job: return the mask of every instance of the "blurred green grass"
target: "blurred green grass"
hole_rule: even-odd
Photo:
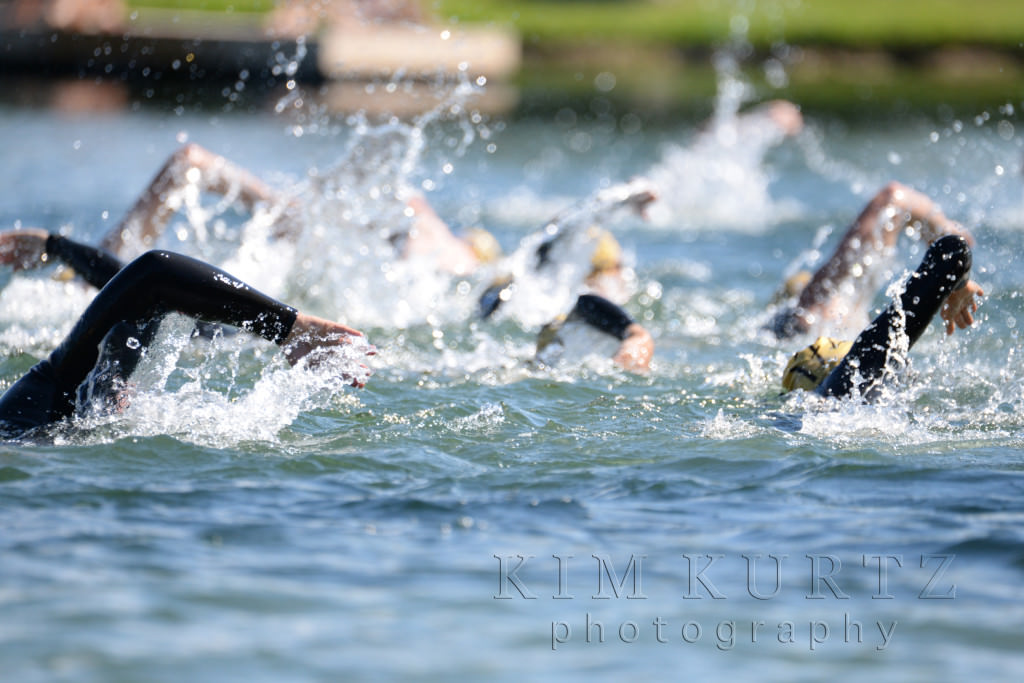
[[[787,97],[807,107],[847,115],[873,115],[954,105],[970,112],[1024,99],[1024,5],[1019,0],[688,0],[422,0],[441,24],[513,26],[524,37],[524,67],[514,81],[524,90],[525,108],[549,109],[567,104],[585,109],[595,93],[594,78],[603,71],[614,73],[618,83],[610,96],[653,115],[673,115],[683,109],[705,110],[716,90],[718,77],[707,57],[710,52],[740,35],[754,48],[753,60],[745,60],[746,77],[762,97]],[[180,11],[199,11],[212,22],[258,18],[278,4],[273,0],[126,0],[130,9],[155,8]],[[785,84],[770,83],[761,64],[773,53],[787,63]]]
[[[527,45],[548,46],[595,41],[680,46],[711,45],[728,39],[734,29],[746,23],[746,37],[754,47],[767,47],[782,40],[791,44],[899,49],[936,47],[951,44],[1019,49],[1024,41],[1024,7],[1020,0],[766,0],[744,2],[740,0],[530,0],[510,3],[504,0],[425,0],[425,7],[443,21],[511,25],[521,31]],[[156,8],[207,11],[217,13],[265,13],[275,6],[274,0],[128,0],[128,8]]]

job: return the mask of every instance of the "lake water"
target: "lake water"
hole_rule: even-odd
[[[71,115],[41,107],[0,109],[0,226],[37,225],[92,241],[118,220],[170,153],[187,139],[224,154],[295,194],[305,213],[298,245],[267,244],[259,224],[213,198],[189,197],[162,244],[216,261],[288,301],[365,329],[379,350],[371,381],[361,392],[317,373],[287,368],[269,345],[235,337],[213,344],[187,340],[188,323],[169,324],[139,375],[137,393],[126,413],[56,426],[44,442],[0,445],[0,671],[10,681],[351,680],[574,680],[658,674],[808,682],[851,675],[882,680],[1018,680],[1024,668],[1024,407],[1019,322],[1024,320],[1020,117],[1009,108],[958,116],[942,111],[883,121],[810,120],[802,135],[771,147],[746,139],[733,144],[694,146],[695,120],[653,127],[597,98],[588,112],[562,111],[546,120],[448,116],[380,127],[283,99],[287,114],[146,106],[107,114]],[[936,322],[912,353],[912,370],[893,394],[875,405],[821,405],[802,397],[779,398],[779,377],[789,355],[808,340],[778,342],[760,330],[776,286],[798,261],[826,251],[875,190],[894,178],[934,196],[977,235],[974,276],[987,292],[976,327],[947,339]],[[493,274],[454,279],[384,257],[371,228],[403,220],[393,189],[418,186],[456,229],[485,224],[509,252],[554,214],[600,188],[641,173],[659,181],[662,197],[646,223],[631,215],[602,216],[625,248],[637,282],[626,308],[652,331],[658,350],[649,376],[622,373],[601,356],[570,357],[552,369],[531,363],[534,337],[544,320],[573,302],[570,280],[513,300],[492,323],[472,319],[476,297]],[[0,376],[5,387],[55,345],[92,293],[45,273],[4,275],[0,304]],[[921,246],[905,239],[883,289],[921,258]]]

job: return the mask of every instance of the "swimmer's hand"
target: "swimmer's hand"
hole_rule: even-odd
[[[626,203],[637,215],[646,220],[648,218],[647,211],[649,205],[657,199],[657,193],[654,184],[648,179],[644,177],[638,177],[633,179],[627,184],[628,192],[629,192]]]
[[[757,106],[751,113],[763,114],[787,137],[793,137],[799,134],[803,128],[804,122],[799,108],[794,104],[786,100],[772,100]]]
[[[941,316],[944,321],[947,335],[953,334],[955,328],[966,329],[974,323],[974,314],[977,310],[979,304],[974,297],[983,297],[984,293],[980,286],[969,279],[965,286],[953,291],[948,297],[941,310]]]
[[[613,359],[616,364],[628,371],[644,375],[649,369],[649,364],[653,355],[654,346],[652,337],[646,329],[638,324],[634,323],[625,329],[627,336],[622,341]]]
[[[365,344],[365,336],[362,332],[339,323],[307,314],[298,313],[294,325],[282,345],[286,358],[291,365],[295,365],[304,357],[316,350],[352,344]],[[364,352],[366,356],[376,355],[376,348],[366,343]],[[352,386],[362,388],[366,383],[360,376],[352,380]],[[369,375],[369,368],[361,365],[364,377]]]
[[[27,228],[0,232],[0,264],[10,266],[16,271],[31,269],[44,265],[46,243],[49,235],[47,231],[35,228]]]
[[[597,202],[607,205],[608,209],[623,207],[629,208],[642,218],[647,218],[647,206],[657,199],[657,194],[655,184],[647,178],[639,175],[626,183],[622,183],[600,190],[594,196]]]

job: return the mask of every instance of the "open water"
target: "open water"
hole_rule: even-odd
[[[597,97],[589,112],[563,111],[547,120],[502,120],[457,112],[384,125],[325,113],[292,97],[281,100],[288,113],[138,110],[74,116],[43,108],[0,108],[0,225],[37,225],[94,240],[118,220],[165,159],[183,141],[198,142],[258,172],[298,200],[302,238],[294,246],[267,242],[262,217],[251,220],[227,202],[188,194],[162,245],[206,257],[294,304],[365,329],[379,350],[371,380],[361,392],[326,374],[288,368],[269,345],[237,337],[211,343],[187,340],[188,323],[169,323],[139,375],[132,405],[121,415],[80,419],[51,429],[42,441],[0,444],[0,676],[8,681],[353,680],[590,680],[628,675],[811,681],[850,676],[880,680],[1019,680],[1024,668],[1024,374],[1019,326],[1024,320],[1020,117],[1011,107],[963,116],[940,110],[877,123],[811,119],[797,139],[694,142],[698,121],[651,127]],[[976,327],[946,339],[936,323],[912,352],[912,368],[896,389],[877,405],[831,404],[779,395],[779,377],[788,355],[808,341],[778,342],[760,330],[779,282],[798,264],[823,255],[869,197],[891,178],[925,191],[977,235],[974,276],[987,292]],[[494,323],[473,320],[475,299],[494,273],[452,279],[388,257],[374,231],[404,221],[397,187],[418,187],[456,229],[485,224],[510,254],[554,213],[639,173],[658,181],[662,196],[646,222],[627,214],[594,216],[619,237],[636,276],[627,309],[653,332],[658,351],[649,376],[624,374],[602,356],[572,355],[553,368],[531,363],[534,336],[545,319],[571,305],[574,281],[567,278],[512,300]],[[92,293],[44,273],[4,275],[0,302],[0,376],[5,387],[55,345]],[[922,248],[905,238],[881,289],[919,261]]]

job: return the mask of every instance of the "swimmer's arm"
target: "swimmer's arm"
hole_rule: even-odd
[[[598,191],[595,196],[596,201],[603,205],[602,210],[609,211],[620,208],[629,208],[642,218],[646,218],[646,211],[649,205],[658,198],[654,184],[648,179],[642,176],[620,184]]]
[[[653,340],[649,332],[641,325],[633,323],[626,330],[626,334],[612,360],[622,368],[628,371],[642,374],[648,372],[650,362],[653,356],[654,348]]]
[[[964,286],[953,291],[948,297],[941,310],[940,314],[945,323],[946,335],[952,335],[956,327],[963,329],[970,327],[974,322],[974,314],[977,310],[979,302],[975,299],[985,296],[983,290],[975,282],[968,280]]]
[[[970,246],[974,247],[975,241],[972,234],[963,226],[945,215],[938,204],[926,195],[909,187],[896,182],[891,182],[881,190],[878,196],[883,203],[882,208],[890,206],[903,213],[899,221],[894,221],[894,234],[886,240],[888,244],[894,244],[898,236],[898,232],[909,223],[917,223],[921,225],[920,238],[929,244],[946,235],[958,235],[964,237]]]
[[[14,270],[25,270],[40,267],[54,260],[58,260],[72,268],[76,274],[98,289],[103,287],[124,265],[110,254],[91,246],[77,242],[65,237],[49,233],[41,229],[30,228],[0,233],[0,263],[13,266]]]
[[[32,269],[45,265],[46,243],[49,233],[45,230],[34,228],[26,228],[0,232],[0,264],[10,266],[16,271]]]
[[[793,103],[786,100],[777,99],[762,103],[741,114],[739,118],[741,124],[754,123],[758,125],[765,121],[769,122],[785,137],[794,137],[802,131],[804,122],[799,107]]]
[[[192,183],[197,183],[202,190],[237,199],[247,210],[252,211],[259,203],[278,203],[282,199],[271,187],[249,171],[194,143],[189,143],[173,153],[121,222],[105,235],[100,244],[103,249],[123,257],[134,251],[141,251],[152,246],[158,238],[177,209],[171,202],[172,195]]]
[[[620,339],[620,344],[612,360],[621,367],[632,372],[643,373],[647,371],[653,354],[654,346],[652,337],[644,327],[634,321],[624,309],[601,296],[592,294],[584,294],[579,297],[570,315],[570,319],[580,319],[596,329]]]
[[[850,276],[854,267],[860,265],[865,249],[894,247],[900,234],[909,222],[918,222],[921,226],[920,238],[930,244],[942,236],[950,234],[963,236],[971,246],[975,240],[966,228],[945,216],[938,205],[924,194],[898,182],[889,182],[871,199],[844,235],[832,256],[821,266],[801,293],[797,308],[807,317],[827,316],[829,307],[839,284]],[[882,214],[891,208],[899,213],[889,222]]]

